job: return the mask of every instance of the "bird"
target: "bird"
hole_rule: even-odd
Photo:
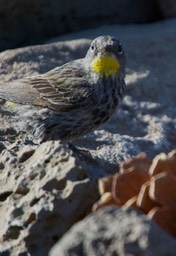
[[[0,98],[3,103],[2,106],[12,113],[14,120],[18,123],[21,130],[26,131],[30,130],[31,135],[38,138],[42,141],[53,140],[73,141],[82,138],[109,120],[116,112],[125,94],[126,89],[125,78],[126,56],[121,41],[113,36],[106,35],[99,36],[93,40],[84,58],[71,61],[61,66],[55,68],[45,73],[27,77],[0,85]]]

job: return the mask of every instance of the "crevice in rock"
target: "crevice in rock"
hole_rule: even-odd
[[[0,194],[0,201],[2,202],[6,200],[13,192],[14,191],[7,191],[5,192]]]

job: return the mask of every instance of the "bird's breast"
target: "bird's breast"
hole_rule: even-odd
[[[101,81],[99,87],[96,92],[97,96],[97,102],[92,108],[90,115],[91,120],[93,121],[95,125],[99,125],[106,122],[107,120],[111,118],[111,117],[116,111],[118,106],[121,99],[121,95],[119,87],[121,86],[119,83],[118,78],[113,78],[115,79],[104,79],[104,81]]]

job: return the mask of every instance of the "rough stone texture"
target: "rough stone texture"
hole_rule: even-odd
[[[73,157],[70,150],[65,146],[61,145],[58,141],[51,141],[42,144],[38,147],[29,145],[23,146],[16,144],[10,145],[12,146],[2,152],[0,160],[0,227],[0,255],[19,255],[23,252],[27,252],[34,256],[47,255],[47,252],[54,242],[64,234],[68,229],[72,225],[77,221],[83,218],[90,211],[92,204],[97,199],[97,193],[95,181],[100,174],[95,169],[93,173],[84,165]]]
[[[53,43],[55,44],[49,44],[33,46],[26,47],[13,50],[8,50],[0,53],[0,71],[1,83],[3,82],[21,78],[29,75],[33,75],[46,72],[54,67],[59,66],[67,62],[77,58],[83,57],[86,50],[88,49],[90,41],[82,39],[78,40],[72,41]]]
[[[91,206],[97,199],[96,180],[100,177],[117,171],[119,162],[144,150],[151,157],[160,152],[167,152],[175,148],[176,142],[176,129],[175,106],[176,92],[175,88],[176,74],[175,70],[176,64],[175,54],[176,50],[176,20],[169,21],[155,24],[135,26],[108,26],[86,31],[57,39],[64,41],[38,46],[34,46],[13,50],[6,51],[0,54],[0,79],[1,83],[29,75],[45,72],[54,67],[70,60],[84,56],[91,39],[101,34],[110,34],[121,37],[126,50],[128,63],[126,80],[128,85],[127,94],[118,112],[110,122],[80,141],[75,141],[73,146],[68,149],[67,145],[62,145],[58,142],[47,142],[41,145],[34,144],[32,139],[23,142],[23,133],[19,133],[16,128],[10,122],[10,117],[0,110],[0,221],[1,225],[0,236],[0,255],[30,255],[45,256],[57,238],[64,234],[73,224],[84,217],[90,210]],[[65,40],[76,39],[78,40],[67,41]],[[155,231],[159,235],[161,231]],[[172,249],[168,247],[168,252]]]
[[[41,40],[65,33],[76,31],[81,29],[99,26],[104,24],[121,23],[133,23],[150,22],[158,19],[158,9],[155,1],[149,0],[120,0],[116,1],[110,0],[107,5],[107,0],[90,0],[85,2],[80,0],[74,1],[58,0],[31,0],[29,1],[17,0],[0,1],[0,50],[9,48],[13,48],[23,44],[34,44],[42,41]]]
[[[98,212],[89,216],[82,221],[74,225],[69,232],[64,235],[62,239],[58,242],[50,252],[48,256],[78,256],[82,255],[91,256],[107,256],[118,255],[123,256],[127,255],[134,256],[140,255],[147,256],[153,255],[164,256],[175,256],[176,244],[176,240],[160,230],[159,226],[150,220],[144,215],[138,213],[134,210],[128,210],[112,208],[108,207],[98,211]]]

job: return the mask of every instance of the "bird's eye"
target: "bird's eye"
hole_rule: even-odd
[[[93,45],[91,45],[91,50],[94,51],[95,50],[95,46]]]
[[[123,49],[121,43],[119,43],[118,48],[118,53],[121,54],[123,53]]]

